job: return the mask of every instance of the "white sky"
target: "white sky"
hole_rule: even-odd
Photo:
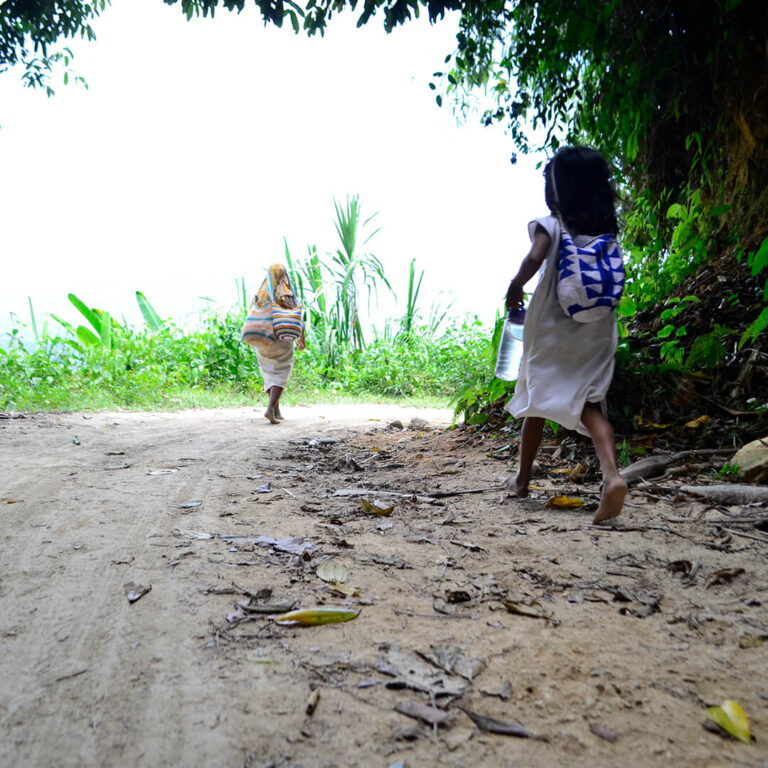
[[[38,318],[51,311],[77,322],[83,321],[65,297],[71,291],[88,303],[140,323],[133,292],[142,289],[162,316],[188,323],[205,303],[197,297],[208,296],[224,308],[236,302],[235,281],[243,275],[250,290],[258,285],[265,265],[282,258],[284,235],[294,256],[305,256],[307,244],[316,244],[321,254],[337,248],[332,199],[359,193],[365,216],[378,211],[375,223],[381,228],[369,247],[384,263],[389,278],[404,303],[410,258],[425,272],[421,303],[423,312],[441,292],[455,298],[453,313],[473,312],[489,323],[527,246],[526,221],[544,212],[542,180],[532,157],[511,165],[512,142],[500,127],[482,128],[474,115],[460,127],[447,107],[437,108],[427,82],[455,46],[456,17],[430,27],[425,18],[385,35],[378,18],[357,30],[350,15],[334,18],[324,38],[294,35],[290,29],[264,28],[256,9],[187,22],[179,7],[152,0],[115,0],[96,23],[97,43],[73,42],[75,71],[87,78],[91,89],[60,85],[61,72],[54,77],[55,97],[22,88],[18,70],[0,75],[0,240],[3,268],[0,290],[0,332],[8,329],[10,311],[28,320],[27,296],[31,296]],[[398,313],[394,306],[382,307],[388,316]]]

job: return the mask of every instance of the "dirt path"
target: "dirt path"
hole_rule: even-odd
[[[452,491],[496,487],[506,468],[479,438],[408,424],[413,416],[445,428],[450,414],[381,406],[287,408],[287,421],[272,427],[253,409],[152,414],[34,415],[0,422],[0,499],[4,538],[0,584],[1,766],[426,766],[587,765],[768,766],[764,746],[737,743],[703,729],[706,706],[731,698],[741,702],[761,743],[768,739],[768,543],[729,534],[718,519],[751,511],[709,509],[695,501],[670,505],[633,492],[620,530],[593,528],[589,511],[546,509],[543,502],[557,489],[589,498],[595,487],[573,489],[556,474],[541,479],[532,499],[518,502],[499,490],[443,497]],[[269,617],[237,607],[251,596],[250,607],[266,604],[337,605],[361,610],[349,623],[302,628],[276,626]],[[334,594],[315,570],[329,556],[347,566],[356,597]],[[525,725],[534,740],[485,733],[460,708]],[[396,711],[411,703],[443,708],[452,719],[438,729]],[[379,489],[365,498],[396,507],[388,518],[361,513],[358,488]],[[545,618],[509,614],[503,601],[528,604]],[[131,581],[152,589],[131,605],[123,587]],[[313,690],[319,697],[313,714],[306,711]],[[256,538],[294,539],[271,545]],[[418,495],[388,497],[384,490]],[[407,429],[388,427],[397,418]]]

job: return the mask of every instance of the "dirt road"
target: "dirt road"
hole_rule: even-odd
[[[556,491],[576,492],[589,501],[596,488],[568,488],[561,475],[544,476],[530,501],[513,500],[500,490],[451,495],[457,491],[497,488],[506,468],[479,438],[439,429],[449,424],[448,412],[420,412],[388,406],[286,408],[286,422],[273,427],[254,409],[149,414],[121,413],[38,415],[0,420],[0,500],[4,545],[0,554],[1,722],[0,765],[27,766],[532,766],[579,765],[768,766],[764,743],[768,738],[768,543],[727,533],[720,519],[727,513],[693,501],[672,505],[633,492],[619,530],[593,528],[589,509],[546,509],[543,502]],[[706,705],[739,700],[760,743],[747,746],[703,729]],[[361,612],[349,623],[295,628],[273,623],[275,606],[344,606]],[[533,739],[499,735],[482,730],[465,711],[516,723]],[[344,595],[317,576],[316,568],[329,557],[348,569]],[[374,505],[395,507],[389,517],[362,513],[359,489]],[[505,601],[527,613],[509,613]]]

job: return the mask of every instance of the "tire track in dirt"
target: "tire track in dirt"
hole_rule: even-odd
[[[228,715],[233,707],[250,720],[247,692],[232,697],[232,689],[253,688],[254,680],[233,680],[226,661],[211,659],[204,647],[210,638],[210,620],[221,621],[221,602],[200,595],[210,576],[201,577],[194,564],[205,560],[204,548],[172,537],[173,528],[220,529],[233,499],[238,513],[250,515],[257,506],[228,496],[234,485],[255,485],[246,479],[258,464],[268,464],[275,448],[290,438],[344,427],[311,409],[289,411],[299,417],[272,428],[252,409],[174,414],[116,414],[35,416],[0,430],[0,485],[3,497],[20,503],[4,505],[5,540],[0,597],[3,602],[2,637],[5,649],[0,668],[3,681],[0,762],[11,765],[215,765],[241,761],[249,743],[256,747],[264,741],[240,738]],[[152,585],[152,591],[130,606],[122,587],[129,580]],[[147,474],[161,467],[178,467],[180,471],[162,475]],[[201,499],[201,507],[181,511],[180,503]],[[266,696],[273,707],[284,704],[284,695]],[[193,553],[173,565],[173,559],[188,549]],[[360,420],[356,412],[345,423]]]

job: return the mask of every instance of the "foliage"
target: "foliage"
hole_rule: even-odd
[[[382,263],[374,254],[363,250],[378,231],[366,232],[375,215],[362,220],[362,208],[358,195],[351,195],[343,206],[334,200],[336,217],[335,226],[341,246],[330,254],[330,258],[320,259],[316,246],[309,247],[307,260],[296,260],[292,257],[286,241],[285,248],[286,259],[302,303],[307,310],[307,334],[309,343],[319,347],[331,368],[336,368],[347,347],[360,351],[366,346],[360,312],[361,293],[365,292],[369,310],[373,299],[377,299],[380,284],[388,291],[392,291]]]
[[[238,285],[238,308],[220,316],[210,311],[202,316],[195,330],[183,330],[169,320],[162,320],[142,292],[136,294],[146,325],[139,330],[113,321],[109,312],[91,307],[72,293],[69,299],[89,325],[76,325],[55,317],[62,335],[49,335],[46,324],[40,329],[30,301],[30,320],[33,342],[25,341],[21,322],[10,333],[5,348],[0,347],[0,410],[42,410],[96,407],[174,407],[211,402],[211,397],[224,396],[228,402],[249,403],[261,389],[261,377],[255,353],[241,342],[240,332],[245,314],[242,280]],[[429,397],[446,399],[467,385],[474,373],[486,364],[488,341],[478,321],[455,322],[444,329],[431,315],[424,324],[416,324],[420,314],[414,300],[410,334],[403,334],[399,319],[395,333],[388,322],[383,333],[373,331],[370,342],[362,349],[350,339],[338,345],[333,360],[326,355],[322,334],[301,353],[297,353],[289,394],[306,393],[311,399],[324,398],[324,392],[359,397],[405,397],[422,403]],[[314,265],[321,275],[335,274],[334,269],[316,258]],[[341,303],[344,293],[337,293],[334,300]],[[329,309],[331,319],[339,312]]]
[[[64,83],[69,81],[72,52],[68,47],[56,48],[56,43],[61,39],[80,37],[90,40],[96,39],[90,22],[108,5],[109,0],[7,0],[0,4],[0,74],[17,65],[23,66],[22,78],[26,86],[45,88],[49,96],[54,93],[49,80],[56,64],[64,64]],[[76,81],[86,84],[82,77],[75,76]]]
[[[462,415],[466,423],[473,424],[484,423],[488,418],[487,413],[491,406],[500,401],[508,399],[514,391],[515,383],[495,378],[493,373],[503,330],[505,319],[503,315],[496,318],[493,334],[483,347],[481,363],[471,374],[471,379],[463,389],[459,390],[454,402],[454,412],[456,416]]]

